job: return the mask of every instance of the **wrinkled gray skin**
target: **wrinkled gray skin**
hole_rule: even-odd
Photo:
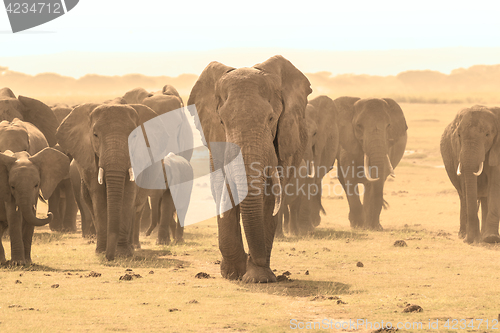
[[[130,180],[129,171],[131,166],[128,145],[128,135],[138,126],[157,115],[153,110],[141,105],[113,105],[83,104],[75,108],[63,121],[57,131],[57,139],[63,150],[73,156],[86,189],[82,192],[84,199],[92,214],[97,233],[97,240],[96,253],[105,252],[107,260],[114,260],[116,255],[129,256],[133,254],[132,239],[132,223],[135,216],[135,204],[137,189],[136,183]],[[102,184],[98,182],[99,167],[103,169]]]
[[[49,225],[50,229],[54,231],[67,232],[76,232],[76,217],[78,210],[78,206],[76,201],[72,183],[69,173],[58,185],[49,199],[49,211],[53,213],[53,218]],[[71,112],[72,108],[65,104],[56,104],[58,105],[50,106],[58,122],[58,126],[66,116]],[[82,220],[82,226],[86,223]],[[58,149],[59,145],[56,145],[55,148]],[[68,156],[71,162],[72,157]]]
[[[296,167],[300,164],[307,140],[305,113],[307,97],[311,92],[309,80],[294,66],[282,56],[275,56],[262,63],[249,68],[236,69],[217,62],[210,63],[201,74],[190,94],[188,105],[195,105],[199,116],[200,122],[207,145],[211,152],[212,170],[219,170],[236,156],[232,145],[228,145],[222,157],[210,150],[214,142],[229,142],[237,145],[241,150],[245,166],[246,176],[235,170],[225,175],[226,179],[237,190],[230,196],[243,198],[244,190],[248,188],[248,194],[240,204],[218,216],[218,225],[219,247],[222,255],[221,270],[222,276],[228,279],[241,279],[245,282],[275,282],[276,278],[270,267],[270,260],[277,220],[277,216],[273,216],[274,210],[279,208],[279,195],[275,197],[270,188],[279,182],[284,187],[289,180],[286,176],[280,179],[272,176],[278,166],[284,169],[290,166]],[[216,195],[216,203],[225,202],[220,197],[222,188],[216,186],[224,183],[224,179],[212,179],[212,190]],[[240,214],[248,245],[249,256],[244,250],[240,226]]]
[[[379,219],[381,210],[384,204],[383,191],[385,181],[391,172],[391,164],[394,169],[403,156],[407,139],[407,127],[403,112],[397,103],[391,99],[362,99],[351,97],[341,97],[334,100],[339,114],[340,146],[341,144],[338,172],[338,176],[347,196],[350,210],[349,217],[351,228],[363,228],[375,230],[383,230]],[[361,204],[358,187],[360,183],[364,184],[365,190],[363,204]],[[368,170],[364,170],[365,155]],[[366,174],[373,180],[367,180]],[[387,157],[391,160],[389,165]]]
[[[307,147],[304,153],[303,160],[303,168],[299,169],[292,181],[292,185],[298,184],[298,187],[303,186],[304,191],[296,190],[298,189],[290,186],[287,190],[294,195],[285,197],[285,207],[280,211],[284,216],[283,220],[285,227],[289,221],[288,231],[294,235],[302,235],[312,231],[315,227],[319,225],[321,220],[320,213],[325,213],[321,203],[322,187],[321,183],[323,178],[332,168],[339,151],[338,111],[332,99],[323,95],[310,100],[306,109],[306,116],[308,132],[308,138]],[[283,211],[287,209],[287,204],[291,213],[288,221]],[[279,234],[279,226],[276,233]]]
[[[472,107],[461,110],[454,119],[446,128],[442,136],[440,146],[444,164],[448,175],[452,183],[457,190],[460,200],[460,224],[459,237],[468,243],[483,241],[490,243],[500,242],[499,229],[500,205],[500,157],[500,108],[494,107],[486,107],[477,105]],[[478,215],[479,201],[482,209],[482,227],[480,232]]]
[[[67,173],[69,169],[69,160],[64,154],[52,148],[47,148],[47,142],[43,134],[34,126],[28,123],[15,119],[12,124],[4,120],[0,125],[0,181],[0,240],[4,231],[8,227],[10,236],[11,248],[11,264],[22,265],[31,263],[31,250],[32,238],[35,226],[43,226],[51,221],[52,217],[50,211],[46,218],[37,218],[33,207],[37,205],[40,190],[47,198],[51,195],[55,187]],[[28,140],[20,140],[24,136],[29,137],[30,147],[23,147],[17,144]],[[0,242],[0,262],[5,264],[6,260],[3,247]],[[18,140],[13,141],[5,140],[7,131],[12,133],[7,136],[9,140],[17,136]],[[14,153],[8,150],[9,147],[18,151]]]

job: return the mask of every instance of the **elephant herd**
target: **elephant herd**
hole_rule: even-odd
[[[384,184],[388,176],[396,177],[394,170],[403,156],[407,140],[407,124],[401,107],[392,99],[341,97],[334,100],[324,95],[308,100],[312,89],[306,76],[289,61],[281,56],[275,56],[250,68],[235,68],[213,61],[203,70],[191,91],[187,105],[197,107],[188,109],[195,118],[204,143],[211,153],[210,164],[211,171],[222,169],[235,157],[231,147],[237,146],[243,158],[242,172],[225,172],[223,185],[236,203],[217,215],[219,248],[222,254],[221,275],[228,279],[240,279],[246,282],[273,282],[277,279],[269,266],[274,237],[282,237],[287,232],[297,235],[307,234],[320,224],[322,179],[337,164],[337,176],[348,198],[350,227],[381,230],[380,213],[386,203],[383,197]],[[71,107],[56,105],[51,108],[38,100],[16,95],[7,87],[0,91],[0,198],[5,204],[0,206],[0,238],[8,228],[11,242],[11,265],[31,264],[31,245],[34,227],[48,224],[54,231],[76,231],[76,212],[80,209],[83,236],[96,235],[96,251],[112,261],[116,256],[130,256],[140,245],[139,238],[141,218],[150,221],[149,235],[158,224],[158,244],[169,244],[171,240],[182,241],[183,228],[179,221],[185,211],[174,203],[165,173],[173,172],[187,180],[193,178],[191,143],[178,142],[177,154],[164,150],[162,164],[164,172],[159,179],[166,182],[162,189],[148,189],[137,186],[129,148],[131,134],[153,118],[184,108],[184,103],[174,87],[168,85],[152,94],[141,88],[134,89],[117,98],[101,103],[87,103]],[[460,197],[460,236],[469,241],[499,242],[499,204],[490,200],[500,200],[500,136],[498,132],[500,109],[476,106],[459,112],[442,136],[441,151],[447,172]],[[175,137],[179,131],[192,135],[191,128],[168,127],[168,136]],[[222,154],[213,155],[213,150],[219,142],[231,143]],[[162,141],[162,136],[146,138],[149,152],[153,143]],[[482,229],[479,231],[478,201],[482,208]],[[5,252],[0,242],[0,262],[6,264]],[[214,200],[221,203],[221,193],[212,188]],[[244,230],[248,247],[244,248],[241,225]],[[360,183],[364,186],[363,203],[360,198]],[[49,214],[41,211],[48,200]]]

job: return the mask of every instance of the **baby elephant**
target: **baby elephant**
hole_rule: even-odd
[[[446,128],[442,136],[440,146],[442,156],[448,176],[459,194],[460,202],[460,226],[459,237],[464,238],[467,243],[477,242],[481,240],[490,243],[500,242],[499,230],[500,204],[500,108],[496,107],[486,107],[478,105],[461,110]],[[480,235],[478,214],[478,200],[482,209],[482,227]]]
[[[53,220],[50,212],[46,218],[40,218],[36,216],[35,209],[39,196],[49,198],[57,185],[67,174],[69,170],[69,160],[67,156],[52,148],[46,148],[31,157],[26,151],[14,153],[7,151],[0,154],[0,202],[4,209],[0,209],[0,240],[4,231],[8,227],[10,236],[11,250],[11,264],[16,265],[31,264],[31,245],[35,226],[42,226]],[[4,249],[0,241],[0,264],[6,262]]]

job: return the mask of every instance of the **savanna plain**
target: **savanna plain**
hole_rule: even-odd
[[[334,322],[356,322],[359,318],[371,322],[373,326],[346,327],[345,331],[372,332],[382,327],[376,323],[407,324],[398,331],[411,332],[453,332],[462,331],[489,332],[500,331],[500,324],[492,325],[499,318],[500,276],[500,245],[479,244],[467,245],[457,236],[459,225],[459,198],[444,170],[439,150],[440,136],[457,111],[472,104],[433,104],[401,103],[409,126],[407,152],[396,169],[396,179],[386,182],[385,197],[391,207],[380,214],[383,231],[352,230],[349,225],[347,200],[332,172],[324,178],[323,205],[327,213],[313,233],[304,237],[289,236],[275,240],[270,266],[278,276],[289,271],[288,281],[269,284],[247,284],[223,279],[220,274],[220,256],[217,239],[217,226],[215,218],[185,228],[184,243],[167,246],[155,246],[156,235],[141,236],[142,249],[136,251],[134,257],[108,262],[103,256],[95,254],[95,242],[75,234],[58,234],[44,227],[36,229],[32,254],[34,264],[30,267],[0,268],[0,332],[116,331],[181,332],[267,332],[312,331],[306,328],[307,322],[322,322],[330,325],[315,326],[317,331],[335,331]],[[422,312],[403,312],[408,303],[422,308]],[[9,238],[3,238],[6,256],[10,257]],[[407,246],[394,246],[401,239]],[[429,328],[429,321],[439,325]],[[119,279],[126,275],[131,280]]]

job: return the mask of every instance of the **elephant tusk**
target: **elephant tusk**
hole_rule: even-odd
[[[481,162],[479,169],[477,172],[473,173],[476,177],[477,176],[481,175],[481,174],[483,170],[483,166],[484,162]]]
[[[169,158],[174,157],[172,156],[176,156],[175,153],[171,152],[169,152],[166,157]]]
[[[98,176],[98,182],[99,184],[103,184],[103,177],[104,171],[102,167],[99,167]]]
[[[128,179],[132,182],[136,180],[135,179],[133,168],[131,168],[133,167],[129,168],[129,173],[130,179]]]
[[[460,176],[461,174],[461,163],[459,162],[457,170],[457,175]]]
[[[364,154],[364,171],[366,179],[371,182],[379,180],[379,178],[375,178],[375,179],[370,176],[368,158],[367,154]]]
[[[386,157],[387,155],[388,166],[389,164],[389,169],[390,173],[389,174],[392,178],[396,178],[396,176],[392,165],[389,157],[387,153]]]
[[[282,191],[279,175],[277,168],[276,167],[271,176],[272,178],[272,184],[271,189],[273,189],[275,184],[277,184],[279,189],[279,191],[277,195],[275,193],[275,203],[273,212],[273,216],[275,216],[279,211],[281,207]],[[274,194],[274,190],[270,191]]]
[[[314,161],[311,161],[309,165],[309,168],[311,173],[309,175],[309,171],[308,174],[308,178],[314,178],[315,176],[315,168]]]

